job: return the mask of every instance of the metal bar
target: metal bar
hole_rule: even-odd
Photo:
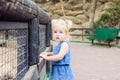
[[[70,31],[73,30],[94,30],[96,28],[71,28]]]
[[[87,34],[89,35],[81,34],[70,34],[70,36],[93,36],[91,35]]]

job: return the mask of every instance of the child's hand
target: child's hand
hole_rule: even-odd
[[[42,54],[40,54],[40,58],[41,57],[45,59],[46,55]]]
[[[42,52],[41,54],[47,55],[47,52]]]
[[[47,58],[47,52],[43,52],[40,54],[40,58],[41,57],[45,59],[46,56]]]

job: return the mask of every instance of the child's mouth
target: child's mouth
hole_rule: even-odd
[[[59,37],[56,37],[56,39],[59,39]]]

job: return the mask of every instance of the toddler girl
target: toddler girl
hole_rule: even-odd
[[[52,22],[52,29],[53,39],[55,40],[56,44],[53,49],[53,52],[42,52],[40,55],[40,57],[44,58],[45,60],[52,61],[52,68],[50,73],[50,77],[49,80],[74,80],[73,74],[70,66],[70,48],[68,43],[69,33],[69,29],[72,25],[72,21],[68,20],[58,19],[53,19]]]

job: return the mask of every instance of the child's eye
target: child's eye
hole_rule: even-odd
[[[57,33],[57,31],[54,31],[54,33]]]
[[[60,33],[63,33],[61,30]]]

